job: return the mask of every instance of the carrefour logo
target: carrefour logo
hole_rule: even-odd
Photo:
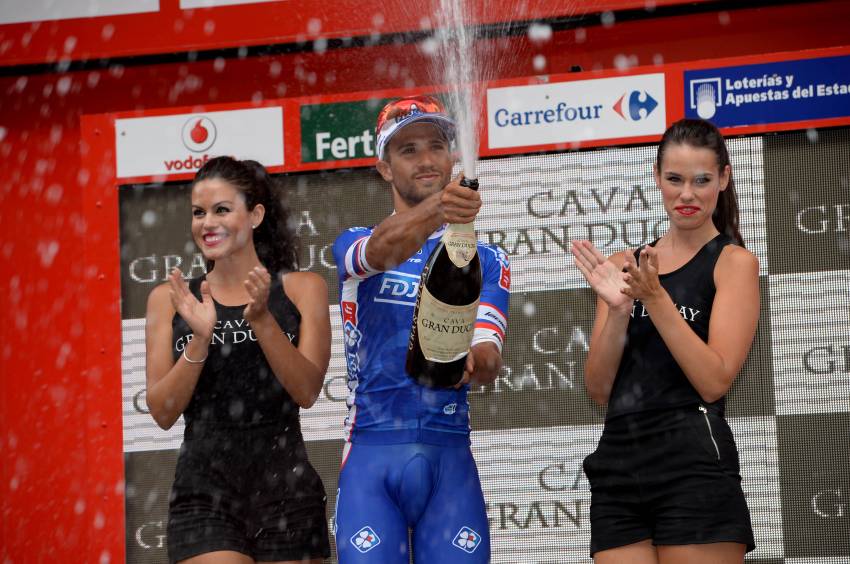
[[[193,116],[187,120],[183,126],[181,136],[182,141],[185,147],[191,151],[198,153],[206,151],[215,143],[217,133],[215,124],[208,118],[204,116]]]
[[[628,121],[637,121],[648,118],[657,107],[658,103],[648,92],[635,90],[623,94],[612,107],[619,116]]]
[[[600,139],[613,139],[661,134],[666,127],[665,76],[662,72],[645,75],[640,75],[491,88],[487,91],[488,145],[491,149],[544,146],[550,144],[560,145]]]

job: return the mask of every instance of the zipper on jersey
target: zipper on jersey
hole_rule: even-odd
[[[708,415],[708,410],[703,405],[699,405],[698,408],[703,414],[710,437],[715,449],[716,455],[718,460],[720,460],[720,456],[719,449],[714,437],[713,432]]]

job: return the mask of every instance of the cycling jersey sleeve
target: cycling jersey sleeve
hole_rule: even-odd
[[[353,227],[340,234],[334,242],[332,250],[337,269],[340,282],[353,278],[364,279],[380,272],[369,265],[366,260],[366,247],[374,228],[358,227]]]
[[[489,341],[495,343],[501,353],[504,342],[507,326],[507,314],[509,302],[510,280],[510,264],[507,255],[501,248],[482,244],[479,248],[482,263],[483,285],[476,323],[472,342],[473,346],[481,342]]]

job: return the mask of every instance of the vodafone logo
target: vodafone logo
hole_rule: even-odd
[[[185,175],[195,172],[209,160],[219,155],[232,155],[240,159],[251,158],[269,166],[279,167],[284,163],[283,136],[283,108],[279,106],[216,111],[198,108],[193,112],[123,118],[115,119],[116,174],[117,178],[134,178],[176,174]]]
[[[185,147],[193,152],[200,153],[209,149],[215,142],[217,134],[215,124],[208,118],[204,116],[193,116],[186,121],[182,129],[182,141]]]
[[[192,116],[183,124],[181,135],[182,143],[186,148],[195,153],[203,153],[210,149],[217,139],[217,130],[214,122],[205,116]],[[184,159],[164,160],[163,164],[168,172],[187,171],[197,171],[210,158],[208,154],[195,156],[191,154]]]

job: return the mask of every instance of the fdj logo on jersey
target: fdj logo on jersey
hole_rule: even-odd
[[[623,94],[612,107],[623,119],[630,121],[639,121],[648,117],[658,105],[657,101],[645,91],[641,92],[637,90]]]
[[[404,305],[414,305],[418,290],[420,277],[416,275],[409,275],[398,272],[386,273],[382,278],[377,296],[373,299],[377,302],[381,302],[396,303]]]

